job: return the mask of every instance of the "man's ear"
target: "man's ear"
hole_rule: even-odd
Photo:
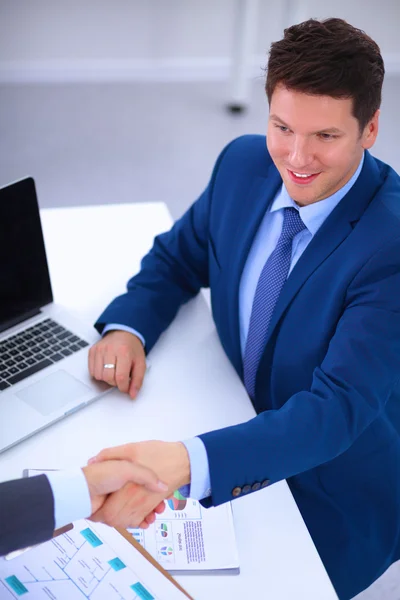
[[[380,108],[375,113],[372,118],[366,126],[362,135],[362,147],[365,149],[370,149],[374,144],[376,140],[378,133],[379,128],[379,124]]]

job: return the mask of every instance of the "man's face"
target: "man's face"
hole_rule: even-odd
[[[363,150],[371,147],[375,141],[378,130],[378,110],[360,136],[359,123],[352,113],[352,99],[336,99],[329,96],[317,96],[289,90],[279,83],[272,94],[267,134],[267,147],[291,198],[301,206],[310,204],[328,197],[345,185],[356,171],[362,156]]]

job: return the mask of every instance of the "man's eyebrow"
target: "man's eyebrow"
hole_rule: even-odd
[[[269,116],[270,120],[274,120],[279,122],[286,127],[288,127],[290,129],[289,125],[288,125],[280,118],[277,115],[273,114]]]
[[[343,133],[341,130],[335,127],[328,127],[330,128],[321,129],[313,133],[316,133],[314,134],[322,133],[326,133],[339,134]],[[274,114],[271,114],[269,118],[280,123],[289,129],[291,129],[289,125],[284,122],[281,118]]]

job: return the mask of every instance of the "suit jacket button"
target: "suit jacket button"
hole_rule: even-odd
[[[251,490],[251,486],[247,484],[245,485],[244,485],[242,489],[242,493],[245,494],[249,493]]]
[[[252,491],[258,491],[261,487],[261,483],[259,482],[255,482],[251,487]]]
[[[270,486],[270,481],[271,480],[268,479],[264,480],[261,484],[261,488],[264,488],[268,486],[269,484]]]
[[[236,497],[240,496],[242,492],[242,488],[238,486],[239,487],[235,487],[232,491],[232,496]]]

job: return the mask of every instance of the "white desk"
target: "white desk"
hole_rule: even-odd
[[[177,318],[155,347],[150,356],[152,365],[138,399],[133,402],[117,391],[113,391],[95,403],[4,453],[0,457],[1,480],[20,476],[23,468],[58,468],[85,464],[86,460],[104,447],[145,439],[184,439],[202,432],[242,422],[255,416],[254,410],[236,374],[221,349],[209,311],[203,297],[199,296],[180,311]],[[115,295],[123,291],[127,280],[139,267],[140,258],[151,246],[154,235],[171,227],[171,218],[164,204],[156,203],[42,210],[42,219],[55,300],[73,309],[92,322]],[[197,600],[259,598],[275,600],[334,600],[336,595],[285,481],[233,502],[235,524],[241,567],[240,576],[187,576],[177,578]]]

